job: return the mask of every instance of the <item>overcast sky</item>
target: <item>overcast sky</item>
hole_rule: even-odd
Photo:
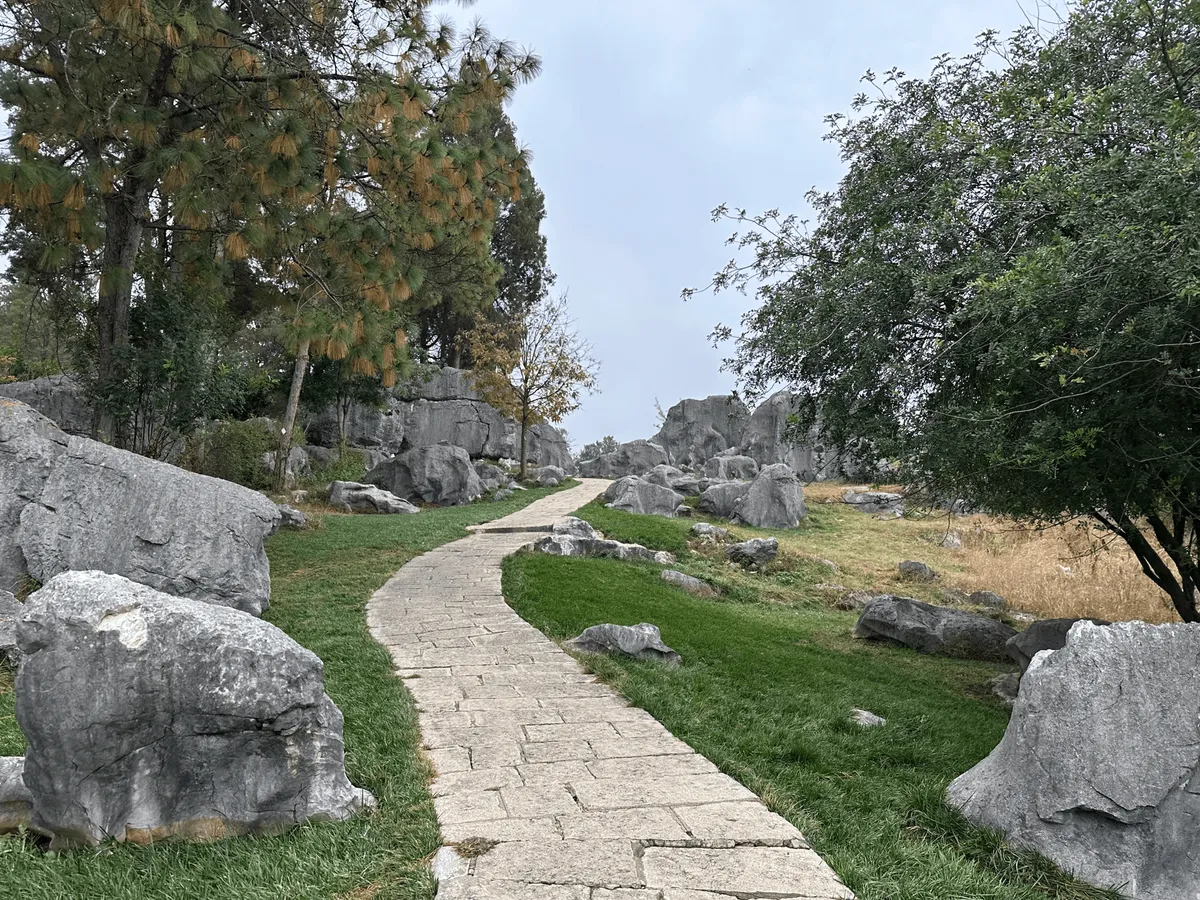
[[[734,385],[706,336],[718,322],[736,323],[746,301],[736,294],[700,295],[685,303],[679,298],[682,287],[703,285],[730,256],[728,224],[711,224],[709,212],[723,202],[755,212],[770,208],[805,213],[805,191],[835,186],[842,168],[834,147],[822,140],[824,114],[848,111],[863,71],[899,67],[914,77],[927,74],[934,54],[969,52],[978,33],[991,27],[1007,34],[1026,21],[1016,0],[480,0],[461,16],[482,19],[492,32],[536,51],[544,62],[540,78],[520,88],[509,110],[521,140],[533,153],[532,170],[546,196],[549,257],[579,325],[601,363],[600,389],[563,423],[576,449],[608,433],[623,441],[649,436],[656,430],[655,399],[666,409],[682,398],[728,392]]]

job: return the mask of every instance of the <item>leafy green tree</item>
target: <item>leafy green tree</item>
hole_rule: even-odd
[[[840,146],[848,171],[835,191],[809,196],[817,216],[813,227],[773,210],[758,216],[721,207],[714,215],[742,225],[731,240],[750,254],[717,273],[712,286],[755,291],[761,304],[745,316],[730,365],[753,394],[786,382],[799,394],[798,428],[819,423],[826,439],[893,461],[908,481],[942,497],[965,498],[995,511],[1045,523],[1090,518],[1124,540],[1185,621],[1200,620],[1200,469],[1195,451],[1200,420],[1200,277],[1195,250],[1199,245],[1200,2],[1086,0],[1050,35],[1024,30],[1003,46],[988,34],[967,59],[939,58],[928,79],[867,75],[872,92],[856,98],[853,117],[832,116],[830,137]]]
[[[557,423],[578,407],[584,390],[592,394],[596,389],[599,364],[591,355],[591,346],[574,330],[564,295],[557,298],[546,296],[525,311],[520,319],[508,322],[481,322],[467,338],[475,365],[471,379],[483,399],[520,426],[519,461],[521,479],[526,475],[527,435],[530,426],[544,422]]]
[[[594,459],[606,453],[615,452],[619,446],[619,442],[611,435],[606,435],[602,439],[586,444],[580,452],[579,457],[580,460],[589,460]]]

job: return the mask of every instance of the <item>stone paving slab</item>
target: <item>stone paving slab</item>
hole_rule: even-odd
[[[546,497],[509,516],[477,528],[471,536],[431,551],[407,563],[368,603],[367,616],[372,635],[386,647],[418,706],[423,746],[437,773],[431,788],[445,846],[434,861],[439,900],[824,900],[852,900],[853,896],[790,823],[768,810],[754,794],[669,733],[657,720],[587,674],[568,654],[523,620],[503,601],[500,564],[504,557],[537,540],[548,526],[598,495],[609,482],[585,478],[581,486]],[[460,856],[452,846],[469,840],[475,852]]]

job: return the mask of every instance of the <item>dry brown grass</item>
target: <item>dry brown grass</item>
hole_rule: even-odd
[[[941,588],[950,587],[966,591],[991,590],[1005,597],[1011,609],[1029,612],[1041,617],[1090,616],[1116,621],[1138,619],[1150,622],[1179,621],[1165,594],[1146,577],[1123,541],[1083,523],[1036,529],[1005,519],[981,515],[965,517],[935,516],[885,520],[857,512],[839,502],[846,485],[823,483],[806,486],[806,497],[816,521],[828,527],[803,529],[784,539],[784,546],[796,554],[832,559],[844,569],[846,586],[899,591],[937,601]],[[927,562],[943,575],[936,587],[920,587],[899,580],[895,567],[900,560],[916,558]],[[946,550],[935,543],[949,530],[959,531],[964,541],[962,550]]]

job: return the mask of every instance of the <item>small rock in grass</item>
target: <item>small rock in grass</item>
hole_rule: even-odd
[[[709,598],[717,596],[717,591],[709,584],[702,580],[678,571],[669,569],[662,572],[661,576],[664,581],[677,585],[692,595],[703,598]]]
[[[691,518],[693,515],[693,509],[689,506],[685,504],[680,504],[675,511],[675,518]]]
[[[552,533],[591,539],[603,539],[603,534],[599,533],[589,522],[574,516],[567,516],[554,523],[552,527]]]
[[[867,710],[855,708],[852,711],[851,721],[860,726],[865,728],[870,727],[880,727],[886,725],[887,721],[884,717],[879,716]]]
[[[900,575],[903,578],[918,581],[933,581],[937,576],[933,569],[923,562],[911,560],[901,561],[898,567]]]
[[[1020,673],[1004,673],[989,680],[988,684],[994,694],[1003,700],[1008,706],[1012,706],[1018,695],[1021,676]]]
[[[307,517],[303,512],[293,507],[282,504],[277,505],[281,515],[281,528],[297,530],[307,527]]]
[[[866,590],[854,590],[846,594],[834,602],[834,608],[845,611],[855,611],[862,610],[872,600],[878,595]]]
[[[581,652],[614,654],[634,659],[661,662],[671,666],[678,666],[682,659],[677,652],[663,643],[658,627],[648,623],[642,623],[635,626],[604,624],[589,627],[577,637],[564,643],[565,647]]]
[[[957,531],[949,531],[942,535],[938,543],[943,549],[958,550],[962,549],[962,540],[961,533]]]
[[[756,538],[732,545],[726,550],[726,555],[729,560],[745,567],[762,567],[776,558],[779,546],[777,538]]]
[[[22,826],[29,827],[32,821],[33,797],[23,780],[24,764],[24,757],[0,757],[0,834],[17,832]]]
[[[691,529],[692,534],[702,537],[720,541],[728,538],[731,534],[727,529],[704,522],[700,522],[693,525]]]
[[[502,489],[495,492],[492,497],[493,501],[502,501],[507,499],[512,496],[512,491],[508,489]]]
[[[971,593],[968,598],[968,602],[973,605],[995,609],[1003,610],[1006,606],[1006,601],[1002,596],[990,591],[983,590]]]
[[[666,551],[656,551],[653,555],[653,560],[656,564],[663,565],[670,565],[675,563],[676,559],[674,555]]]

